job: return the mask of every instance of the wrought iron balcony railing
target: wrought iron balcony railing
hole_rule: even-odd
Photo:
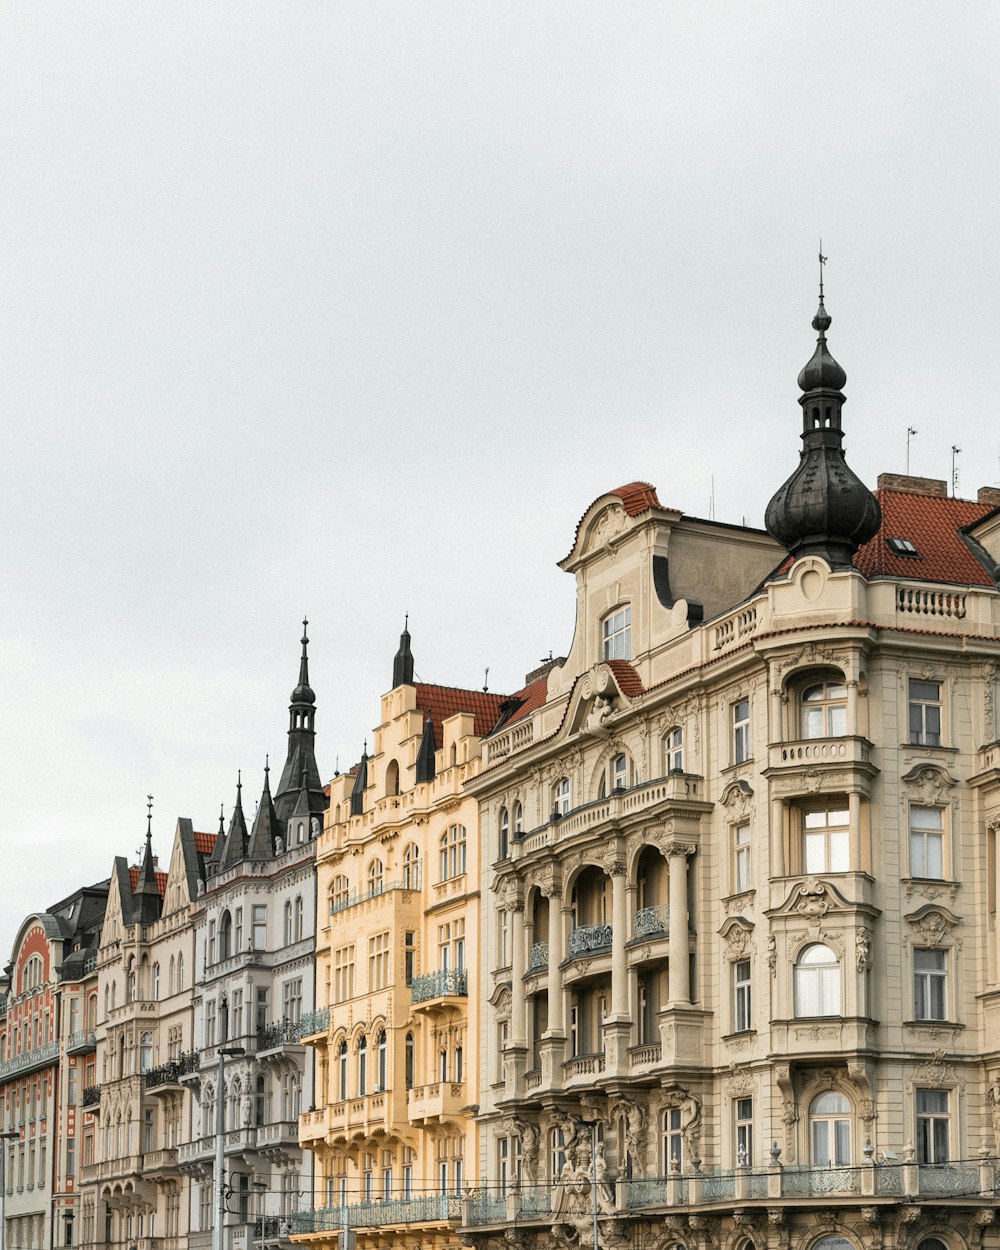
[[[585,926],[574,928],[569,935],[569,955],[572,956],[609,950],[612,944],[612,927],[609,923],[593,926]]]
[[[413,1002],[418,1003],[441,997],[457,996],[463,997],[468,995],[468,976],[465,969],[443,970],[414,977],[411,988]]]

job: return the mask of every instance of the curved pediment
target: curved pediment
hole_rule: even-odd
[[[580,734],[602,738],[610,737],[612,731],[611,724],[618,714],[628,709],[643,690],[641,679],[628,661],[612,660],[598,663],[580,677],[572,693],[564,721],[567,735]]]
[[[833,912],[857,910],[858,905],[848,900],[831,882],[815,877],[809,877],[793,886],[782,904],[768,912],[768,916],[803,916],[810,919],[819,919]]]

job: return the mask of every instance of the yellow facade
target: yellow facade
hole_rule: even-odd
[[[316,1209],[298,1224],[296,1239],[326,1245],[346,1226],[362,1241],[418,1238],[421,1245],[457,1246],[462,1191],[477,1160],[476,1094],[479,1063],[478,990],[480,882],[478,801],[463,794],[463,785],[480,771],[481,737],[496,718],[500,696],[403,682],[383,697],[373,754],[355,770],[332,781],[328,821],[317,847],[317,1007],[310,1041],[316,1048],[316,1108],[300,1117],[300,1139],[317,1157]]]

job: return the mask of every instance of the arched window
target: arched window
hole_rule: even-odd
[[[202,1099],[202,1135],[207,1136],[212,1134],[215,1130],[215,1102],[213,1085],[209,1083],[205,1087]]]
[[[386,772],[385,793],[388,796],[399,795],[400,791],[399,771],[398,762],[394,759],[389,762]]]
[[[840,1015],[840,964],[832,950],[821,942],[806,947],[795,962],[794,984],[796,1016]]]
[[[440,854],[440,880],[447,880],[465,873],[467,864],[467,834],[464,826],[455,824],[446,829],[441,835],[439,842]]]
[[[632,763],[628,756],[621,752],[612,756],[608,762],[602,774],[599,787],[598,797],[602,799],[607,797],[609,793],[622,793],[634,783]],[[566,813],[560,812],[561,816]]]
[[[413,1089],[415,1078],[415,1041],[412,1033],[407,1033],[405,1038],[404,1051],[404,1081],[406,1089]]]
[[[514,802],[513,811],[513,833],[515,837],[523,833],[523,806],[520,800]]]
[[[811,1161],[814,1166],[849,1166],[851,1162],[851,1106],[844,1094],[834,1091],[827,1091],[814,1098],[809,1112]]]
[[[346,1100],[348,1093],[348,1046],[346,1040],[342,1040],[338,1049],[338,1093],[340,1102]]]
[[[627,605],[609,614],[601,623],[602,655],[603,660],[623,659],[628,661],[631,657],[631,607]]]
[[[664,763],[666,772],[684,772],[683,731],[681,727],[675,727],[664,736]]]
[[[415,843],[410,843],[405,847],[403,861],[403,880],[404,888],[411,890],[416,890],[420,888],[420,866],[419,849]]]
[[[173,996],[176,985],[176,962],[175,958],[172,954],[169,961],[168,976],[168,995]]]
[[[833,1235],[822,1238],[814,1243],[810,1250],[856,1250],[850,1241],[837,1235]]]
[[[117,987],[115,981],[112,981],[111,986],[111,1011],[115,1010],[116,1006],[116,993]]]
[[[152,966],[151,981],[151,996],[154,1001],[158,1001],[160,996],[160,966],[158,962],[154,962]]]
[[[304,916],[304,906],[302,896],[296,896],[294,904],[294,912],[293,935],[295,941],[299,941],[303,938]]]
[[[284,904],[283,915],[284,946],[291,945],[293,939],[292,934],[293,929],[292,924],[292,905],[291,900],[286,900]]]
[[[140,1071],[144,1073],[149,1072],[153,1065],[153,1041],[151,1032],[145,1032],[141,1035],[140,1054]]]
[[[267,1124],[267,1081],[265,1076],[258,1075],[255,1082],[254,1101],[254,1122],[258,1127]]]
[[[357,1074],[357,1096],[364,1096],[367,1092],[367,1038],[363,1033],[358,1041],[357,1052],[358,1067]]]
[[[184,988],[184,958],[183,954],[178,955],[177,968],[177,987],[178,991],[182,991]]]
[[[498,819],[498,858],[505,861],[509,856],[509,814],[506,805],[500,808]]]
[[[553,817],[558,818],[567,815],[570,810],[571,794],[570,782],[568,777],[563,777],[556,782],[553,788]]]
[[[383,874],[383,864],[380,858],[374,858],[369,866],[368,873],[368,888],[369,897],[375,897],[379,895],[383,892],[384,877]]]
[[[335,914],[348,906],[350,892],[348,878],[342,874],[337,874],[334,878],[330,890],[330,906],[331,914]]]
[[[228,1126],[230,1130],[240,1128],[240,1108],[242,1089],[240,1078],[236,1076],[230,1084],[228,1094]]]
[[[135,1002],[137,993],[137,975],[135,967],[134,959],[130,958],[127,972],[126,985],[126,1002]]]
[[[806,947],[800,954],[794,967],[794,1009],[796,1017],[835,1016],[840,1014],[841,980],[839,963],[834,952],[826,944],[816,943]]]
[[[919,1245],[917,1250],[948,1250],[948,1247],[938,1238],[933,1237],[924,1239]]]
[[[232,954],[232,918],[227,908],[222,914],[219,924],[219,961],[230,958]]]
[[[847,730],[847,690],[842,678],[838,676],[809,684],[802,688],[799,698],[800,716],[800,734],[803,739],[810,739],[846,736]]]
[[[374,1091],[382,1091],[386,1090],[387,1064],[387,1049],[386,1036],[384,1030],[380,1030],[375,1040],[376,1060],[376,1066]]]

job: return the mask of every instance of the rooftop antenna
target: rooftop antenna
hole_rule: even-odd
[[[958,468],[956,458],[961,452],[961,448],[953,444],[951,448],[952,456],[951,482],[952,498],[956,497],[958,482]]]
[[[829,259],[822,253],[822,239],[820,239],[819,246],[819,253],[818,257],[820,269],[819,278],[819,301],[821,305],[824,299],[823,280],[823,268]]]
[[[484,685],[482,689],[484,693],[488,693],[488,682],[489,666],[486,666],[485,671],[484,681]]]
[[[917,427],[907,426],[906,449],[906,475],[910,475],[910,457],[911,437],[918,433]]]

